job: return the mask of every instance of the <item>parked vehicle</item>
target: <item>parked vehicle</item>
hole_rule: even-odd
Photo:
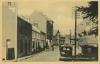
[[[61,45],[60,48],[60,55],[66,57],[71,57],[72,55],[72,47],[71,46],[67,46]]]
[[[82,51],[83,57],[89,57],[87,58],[98,60],[98,47],[94,45],[82,45],[81,48],[82,46]]]
[[[70,45],[61,45],[59,46],[60,54],[60,60],[67,60],[72,58],[72,46]]]

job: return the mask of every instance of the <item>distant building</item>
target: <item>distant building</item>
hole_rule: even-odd
[[[60,41],[61,34],[60,34],[59,30],[54,34],[53,39],[53,44],[55,45],[59,45]]]
[[[47,30],[46,28],[47,32],[47,39],[50,40],[51,43],[53,36],[53,21],[49,20],[47,22]]]
[[[53,36],[53,22],[50,18],[46,17],[43,13],[36,11],[32,13],[30,17],[30,23],[36,27],[41,31],[45,33],[46,34],[46,38],[51,41]]]
[[[66,37],[62,36],[60,38],[60,44],[65,44],[65,38]]]
[[[65,43],[68,44],[72,44],[70,40],[70,35],[66,35],[65,38]]]

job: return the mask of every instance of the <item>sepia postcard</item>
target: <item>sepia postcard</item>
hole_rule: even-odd
[[[94,64],[99,64],[99,46],[100,48],[99,39],[99,13],[98,15],[99,7],[99,1],[97,0],[2,0],[1,3],[0,7],[2,8],[2,13],[1,27],[0,29],[1,33],[1,59],[2,63],[18,63],[29,64],[29,62],[33,64],[42,64],[40,63],[47,64],[45,63],[52,64],[89,64],[87,63]]]

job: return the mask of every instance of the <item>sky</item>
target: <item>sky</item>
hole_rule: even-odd
[[[74,21],[75,23],[74,18],[74,6],[86,6],[87,5],[87,1],[73,1],[73,2],[69,0],[70,1],[66,0],[29,0],[25,1],[19,1],[17,2],[18,6],[17,4],[18,12],[18,13],[24,16],[28,16],[32,14],[34,11],[39,11],[44,13],[42,14],[44,14],[48,17],[52,19],[54,22],[54,29],[56,30],[60,29],[58,30],[63,34],[68,34],[70,29],[71,29],[73,33],[74,31]]]

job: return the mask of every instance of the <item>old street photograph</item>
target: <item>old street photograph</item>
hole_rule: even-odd
[[[59,61],[63,62],[84,61],[98,61],[98,1],[91,1],[81,0],[77,1],[63,0],[32,0],[20,1],[14,0],[8,1],[10,0],[5,0],[3,1],[2,2],[2,61],[5,62],[54,62]]]

